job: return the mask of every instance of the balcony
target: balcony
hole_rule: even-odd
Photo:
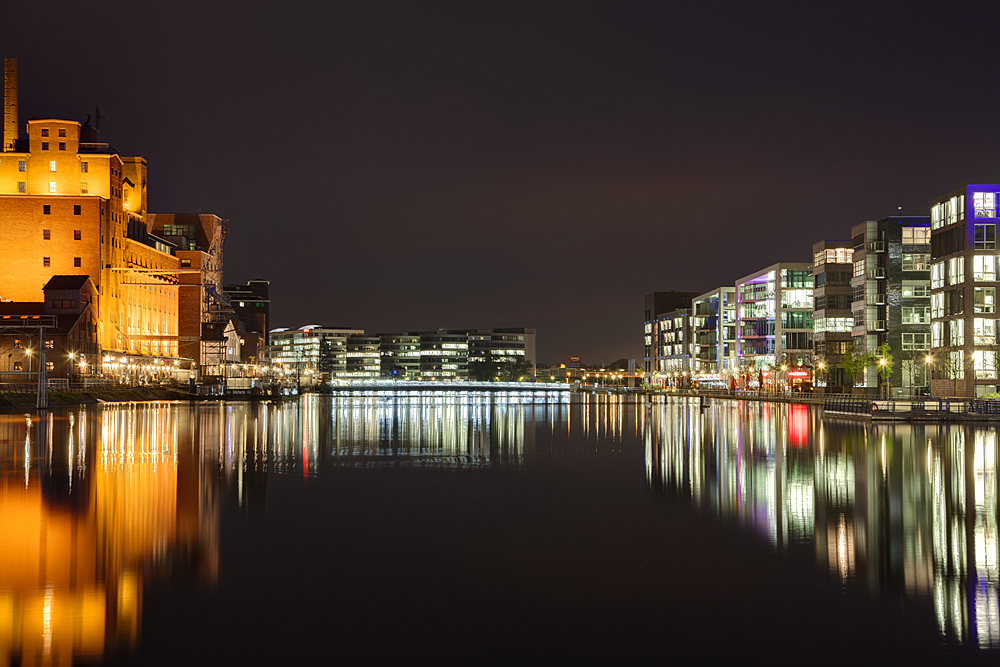
[[[872,253],[881,253],[886,251],[886,242],[881,240],[877,241],[873,241],[868,243],[867,248],[867,252]]]
[[[874,320],[867,323],[867,332],[873,332],[886,331],[886,320]]]
[[[866,296],[866,305],[885,305],[886,301],[886,294],[870,294]]]
[[[881,267],[875,267],[877,268],[867,269],[867,279],[885,279],[885,269]]]

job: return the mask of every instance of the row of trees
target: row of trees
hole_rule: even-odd
[[[531,379],[533,364],[522,357],[501,357],[494,355],[490,355],[483,361],[470,362],[468,366],[468,376],[471,381],[495,381],[510,382]]]
[[[870,366],[875,365],[877,373],[881,376],[885,396],[889,396],[891,392],[891,382],[894,365],[894,359],[888,344],[883,344],[874,351],[867,351],[858,346],[852,347],[840,360],[850,387],[853,390],[857,376]]]

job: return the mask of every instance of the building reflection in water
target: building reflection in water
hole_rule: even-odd
[[[551,410],[551,396],[449,393],[303,397],[297,401],[278,403],[158,403],[112,404],[34,415],[0,415],[0,664],[71,664],[74,659],[99,657],[106,652],[135,646],[140,634],[143,586],[148,580],[185,578],[213,585],[218,576],[221,504],[231,501],[241,512],[254,513],[265,507],[268,474],[315,476],[326,466],[370,467],[400,465],[457,468],[522,465],[525,452],[533,447],[534,429],[525,427],[526,415],[536,409]]]
[[[648,485],[658,492],[689,497],[695,506],[724,520],[734,520],[783,551],[814,550],[816,560],[840,585],[932,604],[942,633],[949,638],[987,648],[1000,648],[1000,627],[997,516],[997,432],[995,426],[964,424],[880,424],[822,419],[818,410],[801,405],[714,401],[702,408],[696,399],[672,399],[648,407],[644,425]]]

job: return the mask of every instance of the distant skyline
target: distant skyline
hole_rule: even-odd
[[[30,117],[84,119],[101,107],[101,139],[149,161],[149,209],[153,212],[212,212],[230,220],[225,281],[271,280],[272,326],[347,325],[374,331],[527,326],[538,329],[538,361],[555,365],[579,354],[589,364],[642,355],[643,294],[657,290],[708,291],[777,261],[808,261],[812,243],[825,238],[848,238],[852,224],[893,215],[928,215],[930,200],[966,184],[999,182],[995,60],[1000,8],[993,3],[879,5],[858,3],[461,3],[341,2],[275,4],[251,1],[239,3],[81,3],[19,4],[5,10],[4,56],[19,59],[21,131]]]

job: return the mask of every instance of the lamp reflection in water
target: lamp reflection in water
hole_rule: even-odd
[[[959,424],[872,424],[821,418],[817,410],[795,405],[714,400],[704,412],[691,400],[673,399],[653,406],[645,425],[647,481],[654,492],[689,498],[692,504],[723,519],[731,519],[768,540],[778,550],[812,553],[840,586],[861,590],[882,591],[902,590],[916,604],[929,603],[945,638],[986,648],[1000,648],[1000,540],[997,533],[997,435],[995,427]]]

